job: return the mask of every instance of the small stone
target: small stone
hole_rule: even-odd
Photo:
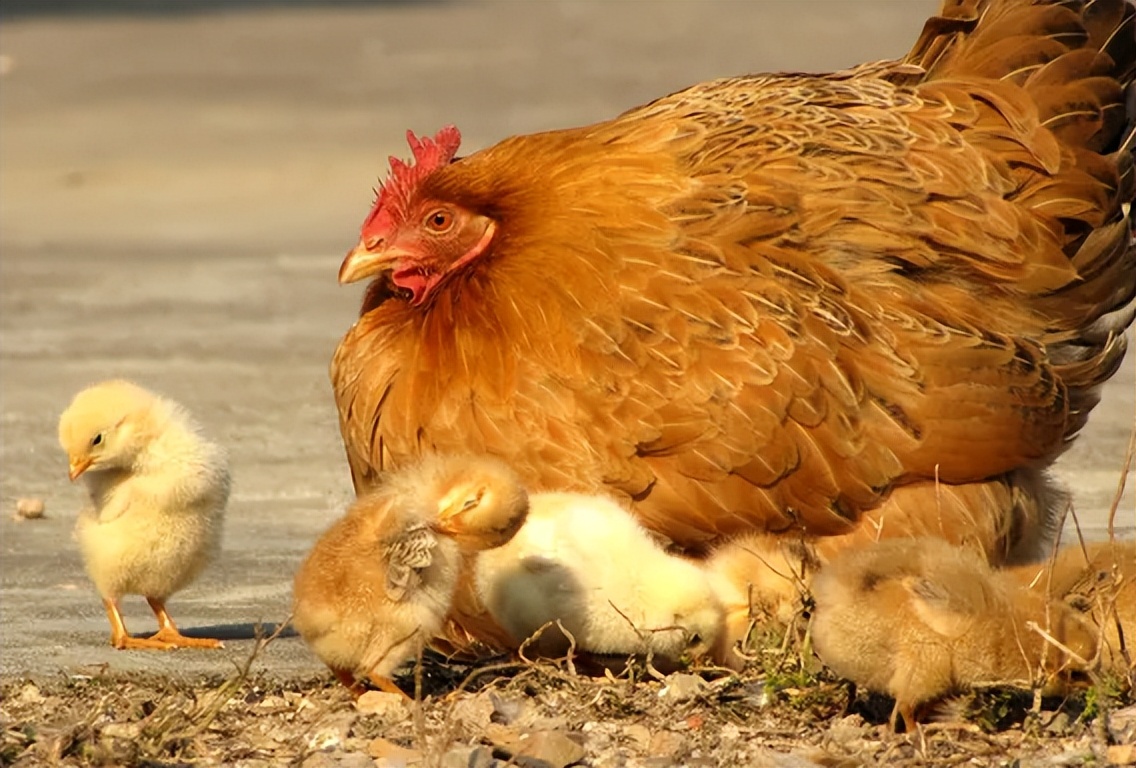
[[[1111,712],[1108,717],[1107,728],[1110,736],[1116,744],[1125,745],[1136,743],[1136,704]]]
[[[563,733],[551,731],[538,731],[521,737],[517,749],[513,750],[512,760],[516,763],[527,768],[565,768],[578,762],[585,757],[586,752],[583,746]]]
[[[494,768],[503,763],[493,758],[492,750],[484,746],[459,747],[448,750],[443,756],[439,768]]]
[[[705,693],[708,687],[705,681],[700,676],[682,673],[671,674],[666,679],[666,685],[659,691],[659,696],[677,702],[688,701],[696,698]]]
[[[825,734],[828,741],[834,744],[842,746],[848,746],[858,742],[864,738],[866,730],[864,720],[858,715],[849,715],[828,726]]]
[[[647,750],[650,757],[674,758],[684,749],[686,740],[682,735],[671,731],[659,731],[652,736]]]
[[[318,730],[309,737],[307,744],[308,748],[316,751],[332,749],[340,746],[346,739],[357,718],[354,714],[346,714],[321,724]]]
[[[21,520],[42,519],[45,515],[45,504],[43,500],[38,498],[27,497],[18,499],[16,503],[15,514],[15,519]]]
[[[647,750],[651,742],[652,734],[650,729],[643,725],[637,723],[627,726],[624,730],[624,736],[633,744],[635,748],[641,751]]]
[[[17,697],[17,701],[27,704],[39,704],[46,700],[38,687],[33,683],[29,683],[22,687]]]
[[[355,704],[356,710],[361,714],[374,716],[386,722],[400,722],[409,717],[410,713],[406,698],[398,694],[378,691],[367,691],[361,695]]]
[[[392,766],[403,766],[417,764],[422,761],[422,754],[417,750],[407,748],[383,738],[379,737],[370,741],[367,747],[367,755]]]
[[[402,761],[396,761],[390,762],[382,760],[373,760],[369,757],[361,752],[347,752],[338,756],[337,763],[337,768],[405,768],[408,764]]]
[[[1064,712],[1058,712],[1053,716],[1045,726],[1045,731],[1050,734],[1057,735],[1061,735],[1068,731],[1071,721],[1070,716]]]
[[[483,693],[469,698],[463,698],[453,705],[450,715],[451,720],[459,722],[472,731],[479,733],[489,725],[495,712],[495,705],[488,695]]]
[[[134,722],[128,722],[124,723],[109,723],[103,726],[100,730],[101,735],[106,738],[127,740],[132,741],[137,739],[141,731],[141,724]]]
[[[1128,744],[1110,745],[1107,750],[1107,760],[1109,765],[1121,766],[1136,765],[1136,744]]]
[[[282,709],[287,707],[287,703],[283,697],[274,695],[267,695],[256,705],[258,708],[269,709]]]

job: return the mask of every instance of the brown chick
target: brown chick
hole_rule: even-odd
[[[528,506],[527,495],[514,474],[499,461],[485,457],[432,457],[387,475],[379,488],[357,500],[343,517],[324,533],[295,575],[293,625],[312,650],[356,697],[362,693],[364,677],[384,691],[401,693],[390,675],[439,631],[450,611],[466,554],[505,543],[524,521]]]
[[[714,651],[717,664],[740,670],[745,664],[744,648],[751,630],[759,625],[789,626],[801,609],[808,581],[820,565],[811,546],[799,538],[755,533],[737,537],[715,550],[704,563],[718,599],[722,604],[725,614],[724,630]]]
[[[184,637],[165,610],[167,598],[193,581],[219,549],[223,516],[231,487],[226,455],[220,448],[204,439],[185,408],[127,381],[107,381],[79,392],[59,420],[59,440],[69,459],[71,481],[83,477],[93,505],[80,514],[75,528],[86,568],[102,598],[111,626],[111,644],[120,649],[218,648],[222,644],[217,639]],[[158,619],[159,631],[146,639],[129,636],[118,605],[125,594],[143,594]]]
[[[983,682],[1034,680],[1043,671],[1051,685],[1060,683],[1059,673],[1094,656],[1097,634],[1068,606],[1022,587],[1007,575],[994,572],[979,555],[933,538],[885,541],[865,549],[845,552],[820,570],[811,585],[815,606],[811,633],[818,656],[838,674],[868,689],[887,693],[896,699],[890,723],[901,716],[908,731],[915,726],[917,708],[957,689]],[[1079,657],[1075,659],[1057,650],[1030,625],[1037,625]]]

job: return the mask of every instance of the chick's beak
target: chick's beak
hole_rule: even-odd
[[[385,270],[394,269],[396,262],[408,254],[400,248],[388,246],[383,240],[370,241],[363,239],[347,254],[339,269],[338,278],[339,284],[344,285],[377,275]]]
[[[89,469],[92,463],[92,459],[88,457],[79,459],[71,459],[70,463],[69,474],[70,481],[74,482],[77,479],[86,471]]]

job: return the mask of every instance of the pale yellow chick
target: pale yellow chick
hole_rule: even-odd
[[[674,661],[686,655],[699,656],[714,646],[722,629],[723,614],[706,573],[698,564],[667,553],[625,509],[609,498],[571,493],[540,493],[531,496],[529,517],[510,543],[478,555],[475,572],[478,595],[493,618],[519,645],[549,622],[558,621],[574,638],[577,651],[591,654],[648,655]],[[560,657],[569,649],[569,640],[553,625],[532,644],[538,654]]]
[[[111,627],[111,643],[118,649],[216,648],[221,645],[217,639],[184,637],[166,612],[166,599],[192,582],[219,550],[223,518],[230,491],[230,477],[225,451],[202,437],[198,426],[183,407],[129,382],[118,380],[101,383],[79,392],[59,420],[59,440],[69,459],[71,480],[84,479],[93,505],[78,516],[76,534],[88,573],[102,597]],[[147,638],[130,637],[119,610],[120,599],[127,594],[143,595],[158,619],[159,632]]]
[[[1093,656],[1097,634],[1068,606],[1022,587],[1009,575],[992,571],[981,555],[933,538],[887,540],[863,549],[844,552],[823,567],[812,582],[814,606],[812,636],[817,654],[834,672],[862,686],[894,696],[896,702],[892,717],[893,728],[899,715],[909,730],[915,727],[917,708],[951,692],[977,683],[1032,681],[1044,674],[1050,686],[1060,684],[1060,674],[1080,664],[1047,642],[1030,624],[1039,626],[1085,661]]]
[[[385,476],[380,487],[355,502],[344,516],[323,534],[297,572],[294,584],[293,625],[312,650],[356,696],[362,694],[364,678],[387,692],[400,692],[390,676],[440,630],[452,604],[465,558],[477,549],[503,544],[522,524],[528,509],[528,497],[516,475],[500,461],[486,457],[431,457]]]
[[[800,539],[784,535],[753,533],[734,538],[714,550],[705,562],[705,568],[725,613],[724,629],[714,650],[714,657],[718,664],[739,670],[745,665],[744,646],[753,628],[765,626],[787,627],[802,609],[804,596],[808,594],[808,582],[820,564],[810,546]]]

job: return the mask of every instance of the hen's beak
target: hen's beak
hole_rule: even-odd
[[[396,247],[391,247],[380,241],[369,245],[365,240],[361,241],[347,254],[339,269],[338,282],[343,285],[355,282],[365,278],[374,276],[386,270],[393,269],[396,262],[401,258],[408,255],[404,250]]]
[[[90,457],[81,459],[70,461],[69,479],[73,482],[81,476],[84,472],[88,470],[91,465],[93,460]]]

